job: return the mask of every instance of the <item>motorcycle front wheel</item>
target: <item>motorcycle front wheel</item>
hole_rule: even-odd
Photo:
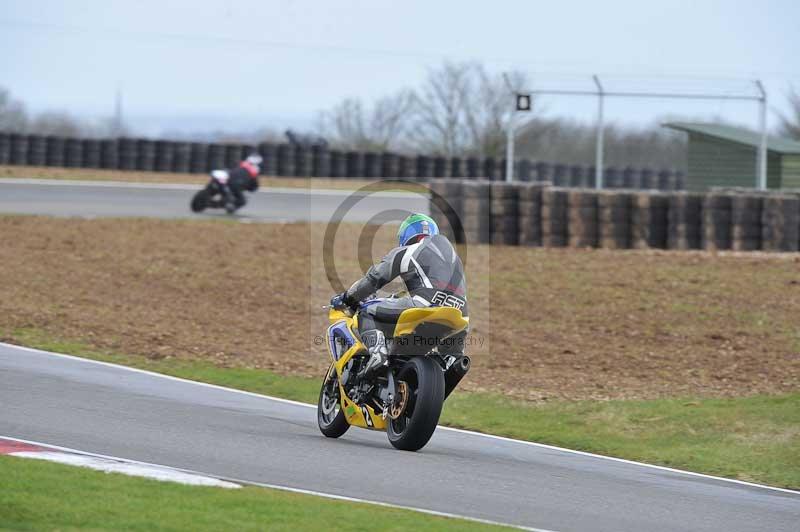
[[[321,432],[324,436],[331,438],[337,438],[343,435],[349,429],[349,425],[341,408],[341,401],[337,375],[335,369],[331,366],[322,384],[319,397],[317,409],[318,425]]]
[[[387,434],[390,442],[396,449],[411,451],[416,451],[426,445],[435,431],[441,412],[444,399],[444,376],[441,367],[432,359],[422,356],[414,356],[401,369],[396,379],[406,383],[408,396],[405,408],[401,414],[395,419],[391,419],[387,427]]]
[[[204,189],[197,192],[194,196],[191,202],[191,210],[197,213],[202,212],[207,206],[209,202],[210,196],[207,190]]]

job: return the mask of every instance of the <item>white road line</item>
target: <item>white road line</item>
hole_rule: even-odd
[[[390,508],[406,510],[447,518],[460,519],[484,524],[509,527],[517,529],[535,532],[557,532],[550,530],[523,526],[426,509],[340,495],[299,488],[217,476],[213,477],[231,485],[223,487],[237,487],[242,484],[249,485],[349,502],[367,504]],[[57,450],[63,455],[70,454],[88,458],[93,458],[111,462],[124,462],[128,464],[139,466],[142,470],[149,469],[154,470],[159,469],[168,470],[188,476],[209,478],[209,474],[190,470],[96,453],[88,452],[52,444],[8,436],[0,435],[0,438]],[[26,452],[9,453],[12,456],[19,456],[41,454],[46,453]],[[71,465],[82,465],[89,462],[78,460],[73,460]],[[70,463],[65,460],[60,463]]]
[[[516,444],[525,445],[621,463],[697,477],[796,495],[800,496],[800,491],[793,490],[700,473],[607,456],[545,444],[467,430],[443,426],[439,425],[436,429],[447,431],[461,433],[473,436],[494,439]],[[65,354],[46,351],[0,342],[2,346],[24,350],[37,353],[66,358],[88,363],[96,364],[149,375],[170,380],[242,394],[309,408],[316,408],[316,405],[281,398],[187,379],[112,363],[94,360]]]
[[[133,189],[168,190],[179,190],[194,191],[199,190],[202,185],[162,183],[119,182],[115,181],[93,181],[50,179],[20,178],[0,178],[0,184],[12,185],[16,184],[31,185],[80,187],[112,188]],[[358,190],[326,189],[319,189],[308,187],[262,187],[256,193],[296,195],[313,195],[347,197],[353,195],[367,196],[379,198],[403,198],[407,199],[427,197],[425,194],[399,191],[377,191],[372,193]]]

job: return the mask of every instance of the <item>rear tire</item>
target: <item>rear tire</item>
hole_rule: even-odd
[[[405,410],[397,420],[390,420],[387,427],[387,435],[390,442],[397,449],[409,451],[416,451],[426,445],[435,431],[441,412],[444,399],[444,377],[442,369],[433,359],[423,356],[415,356],[402,367],[397,377],[397,381],[405,381],[409,387],[410,396]]]
[[[207,207],[210,197],[209,192],[205,189],[204,189],[197,192],[194,196],[191,202],[191,210],[197,213],[201,212]]]
[[[341,436],[349,429],[349,425],[341,408],[341,401],[337,375],[335,370],[332,366],[326,375],[321,387],[317,409],[318,425],[321,432],[324,436],[331,438],[337,438]]]

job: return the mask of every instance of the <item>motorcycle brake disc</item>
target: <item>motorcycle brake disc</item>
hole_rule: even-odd
[[[399,381],[397,388],[397,399],[391,406],[389,410],[389,417],[394,420],[398,419],[403,413],[408,403],[408,399],[409,395],[408,390],[408,384],[404,381]]]

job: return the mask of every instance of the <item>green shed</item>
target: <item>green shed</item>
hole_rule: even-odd
[[[688,133],[688,165],[686,181],[686,188],[690,190],[705,190],[711,187],[756,187],[756,167],[761,136],[758,132],[738,127],[708,123],[670,122],[663,126]],[[786,188],[800,188],[800,142],[784,138],[769,136],[767,140],[767,187],[771,189]]]

